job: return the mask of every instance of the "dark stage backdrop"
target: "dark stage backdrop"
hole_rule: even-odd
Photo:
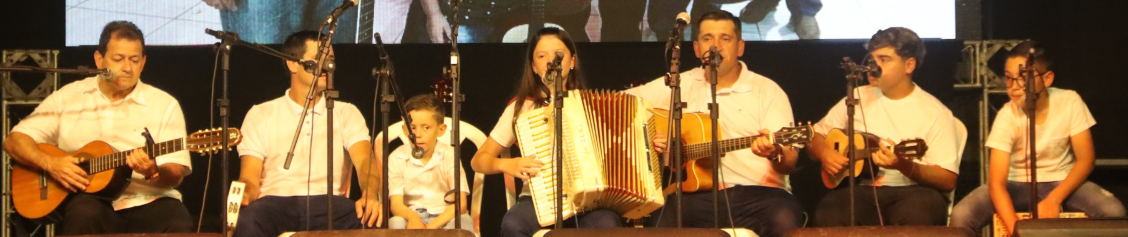
[[[827,41],[748,42],[743,59],[752,70],[775,80],[788,94],[797,120],[815,122],[822,118],[830,107],[845,96],[845,79],[837,66],[843,56],[859,59],[866,53],[860,40]],[[518,76],[521,72],[526,48],[525,44],[465,44],[460,46],[463,57],[463,91],[467,96],[462,118],[488,134],[514,91]],[[168,92],[180,100],[190,131],[219,126],[218,119],[210,126],[209,111],[215,56],[210,46],[151,46],[146,49],[149,56],[142,80]],[[579,45],[579,59],[587,79],[595,88],[624,89],[629,85],[647,82],[663,74],[665,69],[661,43],[588,43]],[[230,87],[231,105],[231,126],[239,127],[250,106],[281,96],[289,86],[289,77],[282,61],[238,46],[231,55]],[[377,64],[375,47],[370,45],[336,45],[338,67],[335,86],[341,91],[341,100],[357,105],[369,123],[379,124],[373,102],[376,84],[371,75],[372,68]],[[440,77],[449,49],[447,45],[387,45],[397,69],[397,80],[405,97],[430,92],[433,80]],[[928,40],[928,55],[914,80],[924,89],[944,101],[951,101],[953,80],[962,42],[957,40]],[[204,230],[218,231],[221,201],[219,156],[212,158],[211,187],[204,188],[209,166],[209,158],[193,155],[194,172],[181,187],[187,207],[197,216],[202,204],[202,197],[207,197]],[[818,199],[827,191],[818,180],[819,165],[809,160],[804,151],[800,169],[791,178],[794,192],[802,201],[808,212],[812,213]],[[500,176],[488,176],[483,204],[482,231],[488,236],[493,236],[505,211],[502,183]],[[64,48],[61,53],[60,67],[92,66],[93,47]],[[691,43],[683,45],[683,70],[700,65],[694,57]],[[234,151],[229,162],[231,180],[238,177],[238,156]],[[469,146],[464,149],[466,170],[470,171],[469,160],[475,150]],[[63,83],[68,83],[81,78],[64,76]],[[216,84],[216,97],[221,88]]]

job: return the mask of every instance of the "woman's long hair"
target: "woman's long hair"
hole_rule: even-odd
[[[575,61],[574,67],[567,76],[566,90],[581,89],[588,88],[584,79],[581,66],[582,61],[578,59],[577,51],[574,42],[567,32],[561,29],[554,27],[545,27],[538,31],[536,35],[528,42],[528,46],[524,68],[514,99],[514,108],[513,121],[515,122],[520,114],[526,101],[531,99],[534,103],[536,108],[546,103],[549,98],[545,98],[549,93],[549,88],[533,70],[532,66],[534,54],[534,50],[542,37],[550,35],[555,36],[563,42]]]

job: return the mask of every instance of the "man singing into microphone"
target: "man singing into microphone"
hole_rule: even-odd
[[[717,80],[716,99],[720,110],[719,131],[722,138],[735,138],[759,135],[780,129],[793,121],[791,106],[786,94],[773,80],[750,71],[738,58],[744,53],[744,42],[741,38],[741,26],[739,20],[729,12],[717,10],[704,13],[693,29],[695,55],[703,61],[712,54],[719,54],[721,60],[717,68],[716,78],[710,77],[707,69],[697,68],[680,74],[681,97],[687,104],[684,113],[709,113],[708,105],[712,102],[710,86],[710,80]],[[723,189],[719,198],[719,213],[714,216],[712,191],[708,189],[685,194],[682,200],[684,227],[713,227],[716,220],[723,227],[748,228],[762,236],[782,236],[801,225],[803,216],[799,202],[789,191],[787,175],[793,171],[797,156],[797,148],[774,145],[765,137],[760,137],[747,149],[736,150],[722,154],[718,186]],[[670,88],[666,86],[664,77],[625,92],[647,99],[656,109],[669,109]],[[664,227],[677,227],[674,196],[670,195],[661,213],[651,214],[662,217],[654,225]],[[654,141],[656,149],[660,152],[666,147],[666,139],[660,138]],[[717,52],[708,52],[711,47],[716,47]]]
[[[881,138],[880,149],[868,154],[857,152],[859,157],[868,156],[874,166],[878,166],[874,174],[866,173],[861,176],[877,178],[863,180],[855,191],[856,225],[944,225],[947,219],[948,195],[954,188],[958,172],[962,143],[957,136],[957,121],[945,105],[912,81],[925,55],[925,46],[916,33],[907,28],[893,27],[876,32],[865,46],[881,71],[869,76],[870,85],[857,88],[856,93],[859,103],[855,109],[861,112],[848,122],[845,100],[840,100],[814,128],[815,132],[810,151],[811,155],[822,163],[822,172],[835,175],[848,169],[848,158],[826,144],[825,135],[833,128],[843,129],[852,122],[856,131],[869,133]],[[849,189],[842,188],[831,192],[823,198],[817,208],[814,223],[819,226],[851,226]],[[917,138],[923,139],[928,148],[920,160],[908,160],[893,153],[889,147],[902,141]]]
[[[184,116],[178,101],[166,92],[140,81],[147,57],[144,51],[144,36],[137,26],[127,21],[114,21],[106,25],[101,34],[97,51],[93,55],[98,68],[108,70],[110,75],[88,78],[68,84],[50,95],[32,113],[17,124],[4,143],[4,148],[15,162],[43,170],[62,187],[78,194],[74,194],[58,208],[62,208],[61,235],[121,233],[170,232],[189,232],[194,225],[175,187],[192,171],[188,151],[175,152],[153,158],[140,149],[130,152],[127,159],[128,166],[133,169],[132,180],[117,199],[108,200],[81,192],[91,184],[90,175],[80,167],[76,157],[52,157],[37,148],[37,143],[52,144],[65,151],[75,151],[94,141],[103,141],[119,151],[146,146],[146,138],[140,134],[148,130],[155,141],[159,142],[186,137]]]
[[[332,173],[326,173],[326,105],[322,93],[326,87],[326,74],[321,74],[314,85],[315,76],[298,62],[285,61],[290,77],[290,89],[281,97],[252,107],[248,112],[242,126],[244,138],[238,149],[242,161],[240,179],[246,186],[241,213],[233,236],[275,236],[290,231],[328,229],[326,199],[333,198],[333,229],[352,229],[379,226],[382,207],[376,199],[381,182],[380,167],[372,157],[372,150],[365,120],[354,105],[339,101],[335,102],[333,127],[334,145]],[[282,52],[308,60],[315,60],[318,49],[318,32],[302,31],[290,35],[283,45]],[[350,168],[355,165],[363,193],[360,200],[354,202],[348,198],[351,175]],[[285,165],[295,131],[299,123],[303,122],[288,170]],[[316,88],[305,121],[299,121],[310,87]],[[326,193],[327,175],[333,175],[335,181],[332,194]],[[334,55],[330,47],[326,61],[333,61]]]

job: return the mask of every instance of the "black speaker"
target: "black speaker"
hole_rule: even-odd
[[[544,237],[661,237],[665,236],[674,237],[684,237],[688,236],[699,237],[729,237],[729,234],[718,229],[694,228],[582,228],[580,229],[567,229],[553,230],[546,233]]]
[[[473,233],[469,231],[459,229],[451,230],[401,230],[379,229],[367,229],[363,230],[345,230],[323,231],[319,231],[297,232],[290,237],[358,237],[362,236],[383,237],[476,237]]]
[[[1020,220],[1016,222],[1015,233],[1015,237],[1074,236],[1118,236],[1116,237],[1128,236],[1128,219],[1054,219]]]
[[[906,236],[929,237],[973,237],[976,235],[969,230],[954,227],[932,226],[891,226],[885,227],[868,226],[864,227],[832,227],[810,228],[800,228],[792,231],[786,236],[795,237],[825,237],[848,236]]]

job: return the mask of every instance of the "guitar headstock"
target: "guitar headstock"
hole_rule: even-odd
[[[452,83],[448,78],[444,77],[439,77],[434,80],[434,85],[431,86],[434,90],[434,95],[438,98],[445,103],[452,103],[453,94]]]
[[[927,151],[928,147],[924,140],[919,138],[902,141],[893,147],[893,152],[899,157],[903,159],[921,159]]]
[[[196,152],[202,155],[210,153],[214,154],[215,153],[222,149],[223,137],[227,135],[229,144],[228,150],[230,150],[230,146],[234,146],[240,143],[242,138],[241,133],[237,128],[228,128],[228,133],[224,135],[222,129],[218,128],[214,128],[212,129],[203,130],[190,134],[185,138],[186,144],[186,149],[192,152]]]
[[[813,137],[813,133],[810,123],[804,124],[800,123],[798,126],[788,127],[784,127],[774,133],[774,144],[783,145],[787,145],[806,144],[810,142]]]

